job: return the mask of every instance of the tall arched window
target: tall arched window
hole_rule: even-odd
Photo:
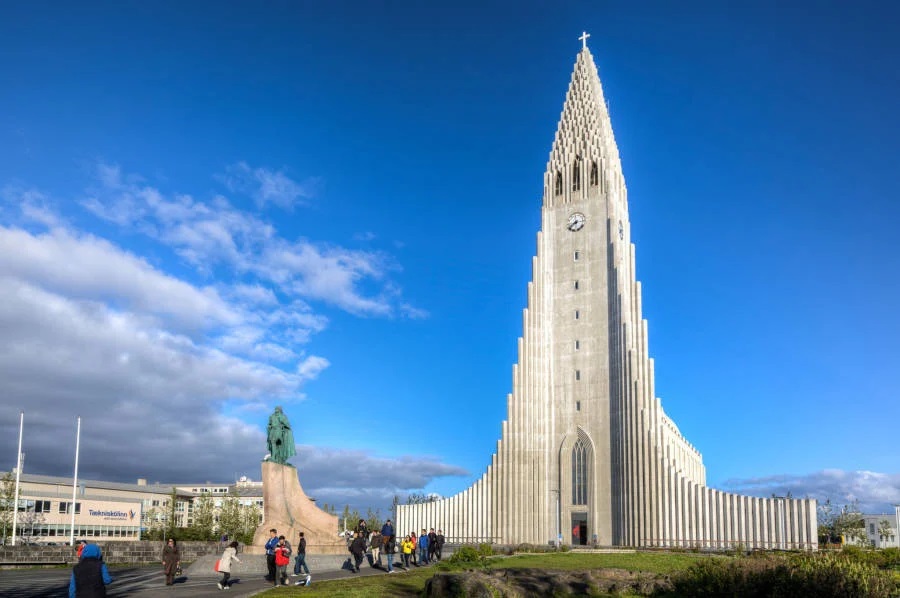
[[[572,505],[587,505],[588,483],[588,454],[586,445],[583,439],[579,437],[572,450]]]
[[[592,161],[592,164],[590,174],[590,185],[595,187],[598,183],[598,167],[596,161]]]
[[[576,191],[580,190],[581,186],[580,175],[580,163],[577,159],[573,166],[572,177],[573,175],[572,186],[572,190]]]
[[[557,171],[555,181],[555,195],[561,195],[563,191],[563,183],[562,176],[561,172]]]

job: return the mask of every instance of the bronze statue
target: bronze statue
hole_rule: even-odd
[[[267,429],[267,444],[269,452],[268,460],[281,464],[287,464],[287,459],[296,454],[294,438],[287,416],[283,412],[281,407],[277,406],[269,419]]]

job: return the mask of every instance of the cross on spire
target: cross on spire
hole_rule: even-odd
[[[578,38],[578,39],[582,41],[582,45],[583,49],[586,48],[586,44],[587,38],[591,37],[588,33],[583,31],[582,35]]]

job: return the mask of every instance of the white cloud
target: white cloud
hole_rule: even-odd
[[[306,380],[315,379],[325,369],[330,366],[330,362],[326,359],[320,356],[310,355],[305,358],[297,367],[297,372],[300,377]]]
[[[62,229],[55,229],[46,234],[35,235],[23,230],[0,226],[0,275],[13,276],[68,295],[88,299],[101,298],[141,312],[169,318],[193,327],[217,324],[236,325],[242,320],[241,315],[226,304],[213,288],[200,289],[158,271],[141,259],[121,250],[104,240],[89,236],[76,237]]]
[[[314,196],[316,189],[320,183],[317,179],[309,179],[303,183],[299,183],[290,178],[283,172],[260,167],[252,168],[245,162],[239,162],[227,169],[227,174],[221,177],[231,191],[245,193],[251,196],[261,208],[269,204],[273,204],[281,208],[290,210]]]
[[[83,204],[94,213],[116,223],[131,222],[137,229],[165,243],[202,273],[210,274],[223,265],[236,274],[255,276],[257,285],[276,286],[281,293],[297,298],[321,301],[358,315],[389,316],[409,311],[399,309],[399,291],[385,279],[388,273],[398,269],[386,255],[380,252],[351,250],[302,240],[290,242],[279,237],[273,226],[252,215],[234,208],[225,197],[216,196],[209,205],[184,194],[168,198],[157,189],[139,185],[140,178],[123,176],[117,166],[101,165],[98,180],[101,186],[93,191],[93,199]],[[245,163],[240,171],[253,172],[249,168]],[[143,219],[139,225],[132,219],[139,216]]]
[[[723,485],[726,490],[754,496],[785,496],[789,493],[793,496],[799,498],[807,496],[818,499],[820,503],[830,499],[832,503],[842,505],[858,501],[863,511],[870,513],[879,513],[900,501],[900,474],[892,474],[864,471],[849,471],[830,469],[807,474],[797,475],[784,474],[755,478],[726,480]]]

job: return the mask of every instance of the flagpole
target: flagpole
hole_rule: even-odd
[[[74,546],[74,533],[75,525],[76,503],[77,482],[78,474],[78,467],[80,444],[80,438],[81,418],[79,415],[77,418],[76,445],[75,454],[75,461],[73,481],[72,501],[70,506],[71,510],[70,546]]]
[[[16,476],[16,481],[14,495],[12,531],[12,545],[15,546],[16,542],[18,511],[18,504],[20,477],[22,466],[22,443],[23,433],[24,411],[20,411],[20,424],[17,455]]]

